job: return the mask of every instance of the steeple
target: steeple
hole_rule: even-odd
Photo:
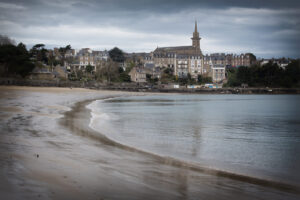
[[[191,38],[192,40],[192,46],[196,48],[196,50],[199,50],[200,52],[200,40],[201,38],[199,37],[199,33],[197,29],[197,21],[195,21],[195,29],[193,33],[193,37]]]

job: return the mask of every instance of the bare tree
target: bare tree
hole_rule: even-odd
[[[103,61],[99,62],[97,66],[96,67],[96,76],[98,80],[107,80],[105,81],[110,82],[117,79],[119,75],[119,70],[118,72],[119,66],[118,68],[118,63],[115,62],[110,59],[107,61]]]

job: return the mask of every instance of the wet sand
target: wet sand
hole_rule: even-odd
[[[296,199],[300,197],[298,191],[280,186],[276,187],[266,184],[240,180],[191,168],[170,158],[163,158],[142,152],[129,147],[123,146],[107,139],[89,128],[90,112],[86,107],[90,100],[128,95],[145,95],[141,93],[135,93],[112,91],[98,91],[83,89],[57,88],[11,87],[0,87],[0,127],[1,131],[0,138],[0,167],[0,199]]]

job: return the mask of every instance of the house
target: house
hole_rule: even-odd
[[[31,73],[29,77],[30,79],[35,80],[54,80],[55,78],[55,74],[47,69],[45,68],[40,68],[36,67]]]
[[[68,77],[68,73],[66,67],[60,66],[59,65],[55,67],[53,72],[56,78],[63,78],[67,79]]]
[[[155,78],[160,79],[161,77],[161,68],[159,67],[154,67],[156,66],[152,63],[148,63],[144,64],[144,67],[145,73],[150,75],[153,80]]]
[[[226,70],[226,66],[221,64],[215,64],[213,65],[212,66],[212,79],[214,83],[218,83],[223,82],[226,78],[225,74]]]
[[[143,67],[140,67],[136,66],[138,67],[133,67],[129,73],[130,77],[131,77],[131,81],[135,82],[140,83],[146,82],[146,75],[145,71]]]

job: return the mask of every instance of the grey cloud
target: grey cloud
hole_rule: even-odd
[[[300,30],[300,1],[287,0],[283,1],[273,0],[248,0],[244,1],[236,0],[223,1],[219,0],[175,0],[171,1],[163,0],[104,0],[100,1],[92,0],[83,1],[75,0],[56,0],[52,1],[42,0],[29,0],[25,1],[19,0],[0,0],[0,33],[12,36],[18,41],[25,40],[29,43],[36,41],[45,41],[52,45],[63,45],[68,42],[75,44],[79,47],[90,46],[108,47],[117,45],[129,51],[150,51],[158,45],[181,45],[185,43],[189,44],[194,22],[197,18],[203,45],[203,52],[226,51],[251,51],[265,57],[282,56],[300,57],[299,49],[300,45],[298,34]],[[94,33],[88,34],[89,30],[93,28],[99,29],[106,28],[113,31],[112,26],[121,30],[120,36],[112,33],[110,37],[100,31],[98,35]],[[122,35],[124,31],[131,33],[145,34],[140,38],[135,38],[131,36]],[[74,27],[66,32],[58,31],[61,26]],[[173,35],[177,40],[166,37],[167,33]],[[162,38],[150,36],[154,34],[160,34]],[[52,30],[52,33],[44,30]]]

